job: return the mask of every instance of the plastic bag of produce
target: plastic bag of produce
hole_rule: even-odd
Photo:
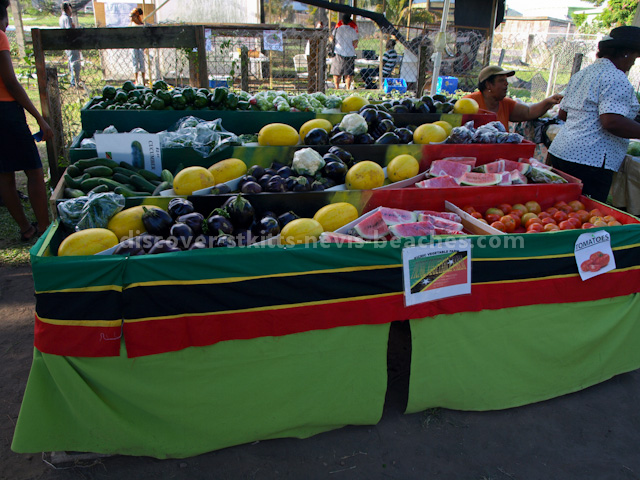
[[[630,140],[629,145],[627,150],[627,154],[633,156],[640,156],[640,141],[634,140]]]
[[[106,228],[111,217],[123,209],[125,202],[125,196],[111,192],[99,193],[92,193],[90,192],[84,205],[81,212],[81,217],[75,226],[76,231],[92,228]]]
[[[534,183],[543,183],[550,184],[569,183],[564,178],[552,171],[534,166],[533,165],[525,176]]]
[[[81,197],[69,199],[59,203],[57,207],[60,218],[63,224],[74,230],[83,215],[83,210],[84,206],[88,200],[88,196],[83,196]]]

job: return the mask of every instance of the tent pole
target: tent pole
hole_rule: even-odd
[[[435,95],[437,87],[437,83],[439,75],[442,58],[442,53],[444,49],[446,41],[446,27],[449,14],[450,0],[445,0],[444,3],[442,18],[439,32],[436,39],[436,51],[435,55],[430,94],[431,96]]]

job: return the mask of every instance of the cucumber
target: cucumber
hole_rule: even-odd
[[[160,181],[160,177],[158,176],[154,173],[150,171],[143,169],[138,169],[138,174],[144,178],[149,181]]]
[[[137,174],[133,174],[129,179],[130,183],[134,185],[140,190],[145,191],[151,193],[155,190],[156,186],[152,184],[141,176]]]
[[[145,192],[134,191],[124,187],[125,186],[119,186],[113,191],[116,193],[124,196],[125,197],[132,197],[149,196],[150,194],[151,193]]]
[[[156,186],[160,185],[163,182],[160,180],[150,180],[149,182]]]
[[[84,191],[78,189],[72,188],[68,188],[68,187],[64,189],[64,197],[67,198],[78,198],[86,195],[85,194]]]
[[[128,177],[135,173],[137,173],[133,170],[129,169],[118,166],[113,169],[114,174],[117,173],[122,174],[120,175],[125,175]]]
[[[112,169],[118,166],[118,163],[110,159],[102,158],[93,158],[91,159],[85,159],[77,161],[74,165],[78,168],[83,171],[90,167],[101,166],[110,167],[108,168]]]
[[[66,172],[67,173],[72,177],[76,177],[82,175],[82,171],[74,164],[72,164],[67,167]]]
[[[124,185],[125,184],[129,183],[130,179],[130,176],[119,173],[114,173],[112,179]]]
[[[92,177],[111,177],[113,174],[113,170],[106,166],[93,166],[91,167],[85,168],[84,173],[88,173]]]
[[[97,186],[101,184],[101,180],[104,180],[101,178],[97,178],[91,177],[81,182],[81,184],[80,188],[85,192],[87,192],[91,190]]]
[[[95,187],[87,193],[104,193],[109,191],[109,189],[106,185],[102,184]]]
[[[83,174],[80,176],[75,178],[70,175],[71,174],[65,173],[64,175],[65,183],[67,187],[77,189],[81,189],[81,182],[91,177],[89,174]]]
[[[130,170],[134,173],[137,173],[138,169],[137,169],[127,162],[121,161],[119,165],[122,169],[123,168]]]
[[[174,177],[172,173],[168,170],[167,169],[163,169],[161,173],[161,178],[164,182],[168,182],[172,184],[173,182]]]
[[[152,195],[155,196],[160,195],[160,192],[167,190],[172,188],[172,184],[166,181],[164,181],[158,185],[155,189]]]
[[[104,185],[108,187],[110,191],[114,191],[115,189],[116,188],[122,186],[122,184],[112,179],[108,178],[99,178],[101,186],[102,185]]]

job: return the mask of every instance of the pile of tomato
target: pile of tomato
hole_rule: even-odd
[[[464,206],[463,210],[477,219],[503,232],[510,233],[533,233],[575,229],[585,229],[597,227],[614,226],[622,225],[617,219],[610,215],[605,215],[597,208],[588,211],[584,204],[578,200],[568,202],[560,201],[543,211],[538,202],[534,201],[529,201],[523,204],[519,203],[513,205],[505,203],[487,209],[484,214],[478,211],[472,206]]]

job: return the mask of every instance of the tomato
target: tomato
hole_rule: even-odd
[[[536,214],[532,212],[529,212],[522,215],[521,219],[521,223],[526,224],[530,219],[535,218],[539,218]]]
[[[564,212],[560,210],[555,213],[554,213],[552,217],[558,224],[563,221],[567,220],[568,216],[567,213]]]
[[[559,227],[554,223],[548,223],[544,225],[544,231],[558,231],[559,229]]]
[[[488,224],[487,220],[483,218],[480,218],[477,220],[486,224]]]
[[[506,215],[500,218],[500,222],[504,224],[506,233],[510,233],[514,231],[516,227],[516,223],[513,217],[509,215]]]
[[[538,202],[534,201],[529,201],[525,203],[525,205],[528,211],[537,214],[541,212],[541,208]]]
[[[526,229],[524,227],[520,226],[521,227],[517,227],[514,231],[514,233],[526,233]]]
[[[559,222],[558,226],[560,230],[567,230],[576,228],[574,226],[574,225],[567,220]]]
[[[585,208],[584,204],[581,202],[577,200],[574,200],[567,203],[569,204],[567,205],[571,206],[572,210],[575,211],[584,210]]]
[[[503,215],[491,214],[486,214],[485,217],[488,223],[491,223],[499,221],[502,216]]]
[[[582,223],[584,223],[588,221],[590,217],[589,212],[588,212],[585,210],[579,210],[575,212],[576,216],[579,218]]]
[[[588,221],[594,224],[598,221],[602,222],[604,221],[602,217],[603,216],[591,216]]]
[[[538,214],[538,219],[539,217],[542,221],[544,218],[548,218],[552,217],[552,215],[545,211],[542,212]]]
[[[506,228],[505,224],[499,221],[495,221],[491,223],[490,226],[502,232],[506,232]]]
[[[557,224],[555,220],[552,218],[543,218],[541,221],[541,222],[543,225],[552,224],[556,225]]]
[[[498,215],[500,217],[504,216],[505,214],[501,209],[494,207],[490,207],[492,208],[488,208],[485,213],[485,219],[488,214],[494,215]]]
[[[606,225],[611,226],[620,226],[623,224],[616,220],[612,221],[611,221]]]
[[[468,205],[467,205],[463,207],[462,206],[462,210],[469,214],[471,214],[477,210],[472,206]]]
[[[529,211],[525,205],[518,203],[519,204],[514,204],[512,207],[512,211],[516,210],[521,212],[523,214],[528,212]]]
[[[603,221],[607,222],[607,223],[618,220],[616,218],[610,215],[607,215],[603,217]]]
[[[598,208],[594,208],[596,209],[593,209],[589,212],[591,217],[595,216],[602,217],[603,215],[603,214]]]
[[[480,219],[482,218],[482,214],[479,212],[475,211],[470,214],[473,218]]]
[[[559,210],[564,212],[564,213],[568,214],[574,211],[573,210],[569,205],[563,205],[559,207]]]
[[[544,231],[544,228],[542,224],[540,223],[534,223],[527,227],[527,233],[538,233]]]
[[[599,228],[608,226],[608,224],[602,220],[598,220],[594,222],[593,223],[594,227],[598,227]]]
[[[531,218],[526,222],[525,223],[525,228],[529,229],[531,225],[535,224],[539,224],[541,229],[542,227],[543,229],[542,221],[537,217],[533,217],[535,218]]]
[[[563,201],[559,201],[554,204],[555,209],[556,208],[558,209],[561,207],[559,206],[567,205],[567,202]]]
[[[521,218],[519,214],[520,213],[516,213],[513,211],[508,214],[514,219],[514,220],[516,224],[516,229],[521,226]]]
[[[497,208],[501,210],[506,214],[508,214],[512,211],[512,207],[510,204],[504,203],[497,206]]]
[[[586,229],[593,228],[594,226],[593,224],[589,222],[584,222],[581,227],[582,229]]]
[[[571,223],[573,227],[573,228],[578,229],[580,228],[582,223],[578,218],[574,217],[571,217],[567,219],[567,222]]]
[[[558,209],[554,207],[550,207],[545,210],[545,211],[551,215],[555,214],[558,210]]]

